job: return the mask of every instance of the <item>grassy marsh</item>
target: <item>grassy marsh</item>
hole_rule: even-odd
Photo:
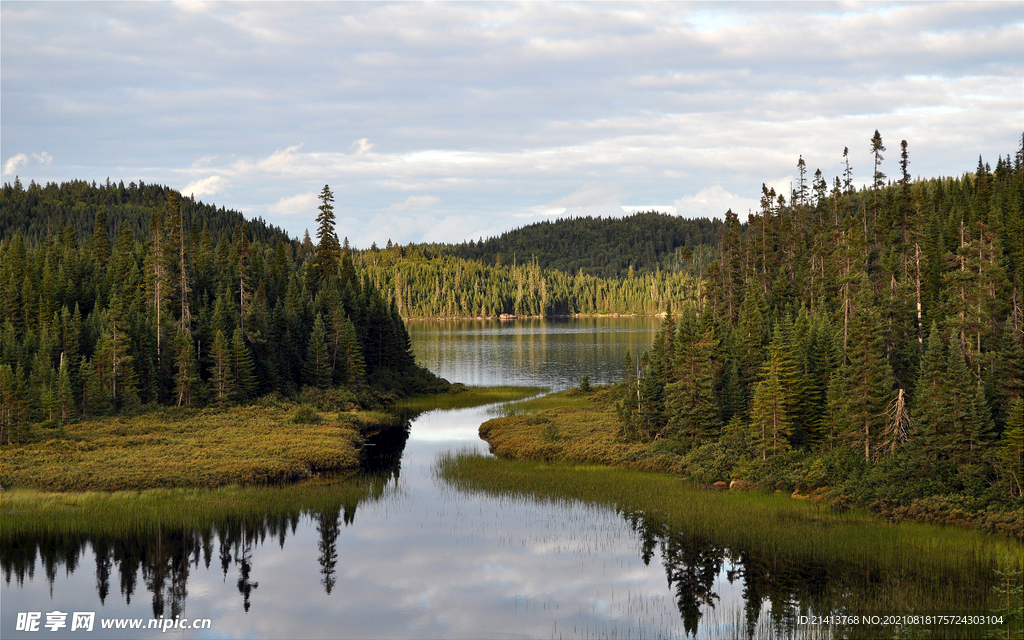
[[[196,488],[149,489],[140,491],[88,492],[54,492],[31,489],[11,489],[0,494],[0,539],[16,535],[69,534],[110,535],[114,536],[141,533],[161,528],[202,529],[228,519],[258,522],[270,518],[329,508],[339,505],[353,505],[368,497],[378,497],[385,489],[385,483],[376,483],[364,478],[347,476],[282,486],[263,487],[230,485],[214,489]]]
[[[579,501],[612,507],[662,545],[680,544],[715,550],[743,566],[744,580],[764,579],[767,596],[779,604],[800,602],[801,612],[894,615],[911,613],[980,614],[995,610],[995,571],[1007,557],[1018,571],[1024,561],[1024,546],[1013,540],[962,529],[915,523],[890,524],[861,511],[838,512],[781,494],[753,492],[710,492],[689,487],[674,476],[597,465],[500,460],[461,452],[440,458],[435,472],[458,489],[511,499],[529,499],[558,502]],[[931,627],[932,637],[983,637],[986,628]],[[892,637],[892,629],[832,628],[838,637]]]
[[[422,395],[400,400],[395,405],[398,410],[421,412],[439,409],[446,410],[460,409],[499,403],[507,403],[520,400],[541,394],[548,389],[541,387],[519,386],[466,387],[453,384],[453,388],[460,388],[459,392],[453,393]]]
[[[559,460],[620,466],[643,470],[679,473],[683,470],[681,457],[660,443],[628,442],[619,438],[619,420],[610,404],[609,387],[603,387],[588,395],[570,390],[498,406],[490,411],[497,417],[482,424],[479,432],[495,454],[510,459]]]
[[[320,473],[356,469],[359,461],[357,448],[366,430],[380,429],[384,415],[351,413],[323,414],[310,407],[254,405],[223,410],[211,409],[194,410],[164,409],[130,417],[109,417],[72,424],[41,442],[0,448],[0,481],[4,486],[27,487],[56,491],[147,489],[161,487],[213,487],[231,484],[266,484],[299,480]]]

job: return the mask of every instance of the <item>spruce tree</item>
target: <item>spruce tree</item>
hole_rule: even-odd
[[[177,406],[191,406],[196,386],[199,380],[194,353],[194,348],[191,338],[188,334],[179,331],[176,336],[176,345],[175,365],[176,371],[174,379],[174,391]]]
[[[232,361],[230,347],[222,330],[217,329],[215,335],[212,351],[210,379],[213,390],[213,394],[218,403],[222,404],[226,402],[233,396],[234,386],[234,377],[231,367]]]
[[[74,394],[70,372],[69,360],[62,352],[59,368],[57,384],[57,400],[59,405],[61,422],[66,423],[75,416],[75,403]]]
[[[233,389],[236,397],[240,400],[251,398],[257,389],[258,382],[255,375],[251,354],[244,340],[244,334],[242,328],[237,328],[233,333],[230,356],[231,360],[231,372],[233,376]]]
[[[323,278],[337,273],[341,258],[341,250],[335,230],[334,197],[328,185],[325,185],[318,197],[320,201],[319,210],[316,220],[318,225],[316,245],[310,283],[314,292]]]
[[[1024,398],[1017,397],[1011,404],[1007,413],[1006,427],[1004,431],[999,445],[998,456],[999,469],[1004,478],[1009,494],[1018,498],[1024,497]]]
[[[949,413],[945,405],[946,363],[945,345],[936,324],[934,322],[930,328],[926,348],[920,366],[911,413],[913,425],[912,436],[916,451],[924,458],[933,461],[950,457],[952,450],[948,437],[951,427],[948,423]]]
[[[310,386],[322,389],[329,388],[331,381],[331,361],[326,339],[326,332],[322,315],[317,314],[308,344],[305,365],[305,382]]]
[[[886,411],[892,397],[894,384],[890,367],[885,359],[881,323],[873,305],[870,285],[865,274],[862,279],[850,328],[847,362],[842,369],[847,394],[842,401],[843,422],[849,427],[846,436],[854,446],[863,449],[866,463],[871,461],[886,422]]]
[[[350,319],[345,318],[342,357],[343,373],[342,382],[349,387],[358,387],[363,385],[365,381],[366,370],[365,363],[357,337],[354,325]]]
[[[718,408],[715,401],[715,365],[713,357],[719,343],[712,327],[704,335],[696,339],[691,335],[680,335],[677,345],[677,363],[674,369],[675,381],[668,384],[665,388],[669,432],[683,434],[697,442],[709,436],[717,434],[718,420]]]
[[[766,458],[769,447],[776,454],[780,448],[788,448],[789,444],[788,438],[793,432],[795,403],[794,390],[798,389],[797,370],[789,354],[789,350],[780,330],[777,328],[774,334],[768,358],[762,368],[759,381],[755,388],[751,407],[750,420],[751,431],[757,448],[762,452],[762,459]]]

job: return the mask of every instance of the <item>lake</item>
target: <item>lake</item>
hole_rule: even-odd
[[[480,424],[495,414],[495,407],[423,413],[412,420],[407,436],[375,442],[366,463],[373,472],[372,489],[362,499],[306,512],[222,522],[205,530],[171,530],[115,536],[80,533],[14,540],[2,550],[2,637],[161,637],[161,630],[99,630],[100,619],[210,619],[210,629],[166,631],[187,638],[586,638],[733,637],[740,633],[754,637],[829,637],[828,627],[797,626],[798,615],[845,611],[835,600],[863,588],[822,566],[771,566],[743,551],[683,536],[640,514],[574,500],[537,499],[459,490],[439,476],[437,460],[444,453],[488,450],[476,433]],[[627,349],[637,354],[650,346],[659,318],[588,318],[555,320],[409,322],[417,360],[446,379],[472,385],[528,385],[562,389],[577,385],[583,374],[595,385],[619,379]],[[92,634],[64,627],[51,632],[44,627],[49,613],[96,612],[96,629]],[[40,632],[16,632],[18,613],[41,612]],[[960,610],[982,611],[978,596],[965,595]]]

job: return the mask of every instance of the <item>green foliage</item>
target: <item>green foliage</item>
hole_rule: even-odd
[[[131,412],[144,405],[191,406],[245,402],[274,390],[293,397],[305,383],[322,390],[340,386],[357,392],[365,387],[402,394],[445,390],[448,386],[413,361],[406,328],[394,304],[354,264],[347,246],[344,253],[333,235],[333,213],[329,188],[322,195],[320,248],[300,244],[259,220],[245,221],[240,214],[204,205],[164,187],[148,185],[90,185],[78,182],[59,185],[4,186],[0,199],[0,363],[12,368],[6,382],[14,411],[5,413],[1,441],[24,439],[32,423]]]
[[[295,424],[318,424],[323,421],[322,417],[316,409],[316,408],[307,404],[302,404],[293,412],[289,420]]]
[[[581,272],[605,278],[628,278],[633,274],[653,272],[658,269],[673,271],[682,268],[697,274],[708,267],[720,234],[721,222],[716,219],[687,219],[653,211],[617,218],[570,218],[532,224],[480,242],[428,247],[442,253],[491,265],[535,259],[541,268],[571,273]]]
[[[511,462],[470,454],[450,454],[437,460],[437,474],[455,487],[500,499],[566,502],[577,501],[612,507],[634,524],[642,540],[663,541],[662,556],[669,558],[673,546],[655,532],[672,531],[679,539],[706,545],[702,558],[713,554],[712,549],[728,549],[734,565],[741,567],[745,588],[775,602],[794,602],[793,582],[778,580],[777,566],[793,567],[805,562],[816,568],[813,574],[814,594],[832,593],[834,597],[820,603],[814,610],[877,611],[917,611],[989,614],[997,603],[989,594],[1002,558],[1008,554],[1017,567],[1023,555],[1019,543],[974,532],[911,523],[889,524],[856,510],[842,512],[824,509],[807,500],[793,500],[786,494],[745,491],[712,492],[682,485],[672,476],[580,463]],[[893,627],[872,628],[860,625],[835,631],[844,637],[892,637]],[[963,626],[934,627],[937,637],[961,637]]]
[[[1019,471],[1022,461],[1016,402],[1024,393],[1024,325],[1022,272],[1024,167],[1019,160],[999,158],[994,172],[981,161],[976,171],[955,179],[910,180],[908,143],[901,142],[901,181],[886,186],[880,132],[871,139],[875,178],[870,189],[855,191],[850,166],[831,192],[818,171],[811,191],[804,185],[805,166],[798,163],[801,180],[790,201],[764,186],[760,211],[744,226],[728,211],[717,262],[709,268],[708,299],[689,307],[673,330],[663,325],[638,368],[629,363],[616,406],[621,437],[694,459],[680,463],[698,478],[725,472],[767,488],[817,490],[819,498],[840,506],[861,505],[897,519],[911,517],[971,526],[1015,536],[1023,535],[1013,521],[1023,507]],[[700,334],[721,336],[719,344],[697,349]],[[666,345],[675,344],[677,358],[665,364]]]

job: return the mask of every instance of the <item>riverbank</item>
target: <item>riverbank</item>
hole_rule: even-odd
[[[858,458],[843,448],[817,455],[793,450],[764,459],[750,454],[742,431],[723,433],[718,440],[698,446],[679,439],[642,440],[622,438],[615,402],[618,398],[614,386],[596,387],[589,393],[571,390],[503,406],[503,414],[481,425],[479,432],[494,454],[505,459],[555,461],[604,465],[678,475],[693,487],[776,492],[842,511],[859,506],[892,521],[913,521],[961,526],[1024,540],[1024,507],[994,500],[990,496],[955,493],[923,494],[900,499],[889,494],[890,485],[911,482],[893,479],[894,472],[879,472],[877,478],[857,466]]]
[[[250,486],[230,485],[213,489],[199,488],[163,488],[142,490],[57,492],[18,488],[5,491],[2,495],[0,538],[29,534],[61,534],[122,535],[164,529],[201,529],[226,521],[258,523],[283,517],[296,517],[302,513],[342,507],[352,509],[364,499],[381,495],[386,489],[385,483],[375,483],[348,473],[296,484],[277,486]]]
[[[449,321],[472,320],[500,320],[504,321],[523,320],[555,320],[597,318],[637,318],[642,317],[661,318],[666,315],[664,311],[650,314],[626,313],[572,314],[544,315],[518,315],[505,313],[494,316],[446,316],[402,317],[403,321],[409,322],[422,321]]]
[[[687,486],[677,476],[598,465],[567,462],[509,461],[464,452],[441,456],[436,465],[438,476],[463,491],[516,502],[528,499],[545,503],[580,502],[613,508],[629,521],[642,541],[643,552],[653,558],[658,549],[671,585],[676,579],[681,612],[686,615],[685,602],[698,598],[688,611],[698,611],[700,593],[711,594],[726,565],[730,584],[738,578],[756,603],[769,598],[781,613],[781,603],[801,602],[815,613],[841,611],[849,615],[881,614],[873,623],[836,620],[792,637],[818,637],[824,630],[829,637],[889,638],[898,637],[993,637],[985,634],[1006,629],[1016,638],[1020,623],[1011,618],[1014,609],[1003,604],[1019,585],[1024,548],[1018,541],[973,531],[915,523],[890,524],[862,510],[837,511],[780,494],[754,491],[716,493]],[[999,615],[988,629],[979,624],[971,628],[920,617],[922,613]],[[893,616],[918,613],[902,622],[879,624],[882,615]]]
[[[0,447],[0,485],[56,492],[142,490],[160,488],[211,488],[234,484],[265,485],[290,483],[325,475],[354,471],[360,466],[360,448],[366,439],[386,429],[403,428],[408,414],[446,406],[473,406],[534,395],[539,389],[470,388],[454,385],[454,392],[410,398],[388,411],[331,410],[325,405],[293,403],[270,395],[251,405],[222,408],[160,408],[136,415],[107,417],[54,427],[34,426],[35,442]]]

